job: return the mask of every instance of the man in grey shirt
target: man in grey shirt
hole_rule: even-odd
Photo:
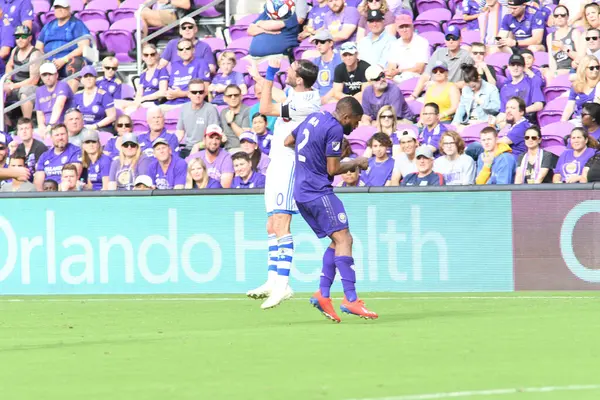
[[[11,182],[8,182],[1,186],[0,192],[32,192],[36,191],[36,187],[30,182],[26,180],[22,181],[14,178]],[[14,168],[20,168],[27,169],[25,162],[25,157],[21,155],[13,155],[10,160],[9,167]]]
[[[230,149],[240,147],[239,137],[245,130],[249,130],[251,126],[250,123],[249,112],[250,108],[242,103],[242,98],[241,89],[236,85],[232,84],[232,85],[227,86],[224,92],[224,99],[228,106],[222,110],[220,116],[221,126],[227,139],[225,143],[225,149],[229,150]]]
[[[179,142],[183,144],[180,150],[180,156],[185,159],[191,152],[193,146],[197,144],[203,140],[207,126],[214,124],[219,125],[219,114],[217,108],[213,104],[205,102],[206,93],[204,90],[204,82],[199,79],[194,79],[190,81],[188,88],[188,95],[190,102],[186,103],[181,107],[181,111],[177,125],[176,134]]]

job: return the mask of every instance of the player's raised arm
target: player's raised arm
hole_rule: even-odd
[[[278,90],[277,97],[280,98],[273,102],[273,92],[276,88],[273,87],[273,82],[277,73],[279,71],[281,63],[281,59],[277,58],[273,58],[269,60],[265,78],[263,81],[263,88],[260,100],[259,112],[264,115],[278,117],[282,116],[281,110],[283,101],[285,100],[285,95],[283,91]]]

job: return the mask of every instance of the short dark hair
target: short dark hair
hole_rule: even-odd
[[[528,128],[527,128],[525,132],[532,130],[537,133],[538,137],[542,138],[541,137],[541,130],[539,126],[535,125],[532,125]]]
[[[588,102],[583,104],[582,109],[586,110],[594,121],[595,123],[600,124],[600,104],[592,102]]]
[[[299,68],[295,71],[302,80],[305,88],[310,88],[314,85],[316,81],[318,76],[319,68],[315,64],[308,60],[301,59],[297,61],[299,66]]]
[[[386,134],[382,132],[377,132],[368,140],[367,144],[370,148],[372,145],[373,141],[377,141],[378,142],[383,146],[387,148],[392,148],[393,144],[389,136]]]
[[[263,119],[266,124],[267,122],[267,117],[259,112],[256,112],[256,113],[252,115],[251,121],[255,120],[254,119],[259,117]]]
[[[484,134],[493,134],[496,138],[498,135],[498,131],[493,127],[488,127],[490,126],[483,128],[480,133],[480,136]]]
[[[51,134],[58,129],[63,128],[66,130],[68,130],[67,129],[66,125],[62,123],[60,123],[53,125],[51,128]]]
[[[17,126],[21,125],[25,125],[28,124],[32,126],[32,127],[34,126],[33,121],[29,118],[24,117],[20,117],[17,121]]]
[[[460,67],[463,73],[464,81],[465,83],[478,82],[480,78],[480,75],[475,66],[471,64],[464,64]]]
[[[484,43],[478,42],[474,42],[472,43],[471,44],[471,48],[476,47],[483,47],[485,50],[486,46]]]
[[[591,32],[595,32],[599,34],[600,34],[600,29],[594,28],[590,28],[586,30],[586,33]],[[588,3],[588,5],[594,4],[598,4],[596,3]]]
[[[188,84],[188,87],[194,84],[197,84],[204,85],[205,81],[202,81],[204,80],[197,78],[193,78],[195,79],[191,79]]]
[[[228,85],[227,85],[224,91],[224,93],[231,89],[235,89],[237,91],[241,94],[241,89],[238,85],[234,84],[230,84]]]
[[[433,108],[435,113],[437,114],[441,113],[440,112],[439,106],[435,103],[433,102],[429,102],[431,103],[426,103],[422,108],[429,107]]]
[[[11,156],[11,161],[14,160],[19,160],[23,161],[23,164],[26,165],[26,158],[24,154],[22,153],[18,153]]]
[[[509,99],[507,102],[513,100],[517,102],[519,107],[519,111],[523,113],[527,112],[526,111],[526,108],[527,106],[525,102],[521,97],[514,96],[510,98]]]
[[[234,161],[240,159],[242,159],[250,163],[251,163],[251,159],[249,155],[247,153],[243,151],[239,151],[232,155],[231,159]]]
[[[359,101],[355,98],[351,96],[347,96],[338,101],[336,108],[336,112],[341,113],[347,113],[353,116],[362,117],[364,113],[362,106]]]
[[[43,183],[43,185],[48,184],[52,184],[57,191],[58,189],[58,185],[57,181],[56,181],[52,179],[46,179]]]

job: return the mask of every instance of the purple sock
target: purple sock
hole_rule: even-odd
[[[344,293],[348,301],[352,302],[356,301],[357,297],[356,291],[355,287],[356,277],[354,269],[354,261],[352,257],[346,256],[335,256],[335,264],[340,274],[343,287]]]
[[[323,260],[322,271],[320,278],[320,291],[322,296],[326,298],[330,298],[330,290],[334,280],[336,272],[335,271],[336,266],[335,261],[335,251],[332,247],[328,247],[323,256]]]

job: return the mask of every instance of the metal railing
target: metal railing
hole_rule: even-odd
[[[141,37],[142,33],[142,24],[141,15],[143,8],[150,7],[155,4],[158,0],[153,0],[144,4],[140,5],[136,13],[136,33],[137,55],[137,59],[136,61],[138,74],[142,74],[142,48],[144,44],[168,31],[169,31],[179,25],[179,19],[149,35],[144,38]],[[225,22],[228,27],[230,23],[230,9],[229,0],[215,0],[210,3],[199,8],[181,18],[188,17],[193,18],[203,12],[225,1]]]
[[[0,88],[4,88],[4,85],[8,77],[10,77],[22,71],[28,71],[32,64],[37,63],[41,65],[44,61],[79,42],[85,40],[89,40],[91,44],[91,48],[94,53],[86,55],[84,49],[84,57],[89,59],[91,58],[93,62],[98,62],[98,51],[96,42],[94,36],[89,33],[71,41],[45,54],[38,59],[21,66],[4,75],[0,79]],[[5,127],[4,115],[20,106],[24,103],[35,99],[35,93],[27,98],[19,101],[5,108],[5,101],[4,96],[0,96],[0,109],[2,117],[0,120],[0,131],[4,131]],[[78,77],[81,71],[78,72],[62,80],[67,81]]]

